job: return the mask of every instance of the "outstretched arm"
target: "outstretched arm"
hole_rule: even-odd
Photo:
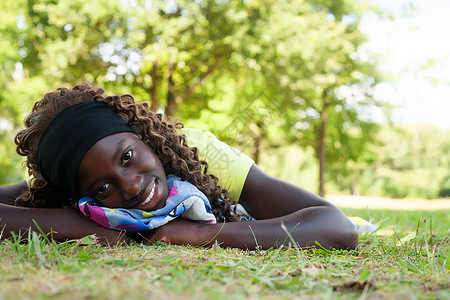
[[[80,213],[73,208],[53,208],[49,209],[39,208],[26,208],[13,206],[15,198],[21,194],[27,187],[25,181],[18,184],[0,187],[0,233],[1,238],[6,238],[11,237],[11,231],[17,234],[24,233],[30,228],[35,231],[39,231],[34,224],[34,220],[45,234],[52,232],[53,238],[58,241],[64,241],[70,239],[78,239],[91,234],[96,234],[99,238],[101,242],[113,244],[135,237],[134,235],[126,234],[122,232],[107,229],[86,218]]]
[[[264,249],[289,243],[288,231],[292,238],[302,247],[317,246],[316,241],[326,248],[353,249],[357,246],[358,237],[355,227],[338,208],[316,195],[298,187],[267,175],[254,164],[247,177],[241,197],[240,202],[257,221],[208,225],[180,220],[173,221],[153,231],[150,240],[161,240],[175,244],[210,245],[216,241],[227,247],[236,247],[246,249],[252,249],[260,245]]]

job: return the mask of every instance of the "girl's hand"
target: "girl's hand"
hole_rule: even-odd
[[[199,222],[189,221],[181,218],[177,218],[162,226],[144,233],[142,234],[143,238],[143,242],[146,244],[152,244],[159,241],[170,244],[181,245],[194,245],[196,246],[205,243],[201,236],[202,229],[206,226],[211,226],[211,225]]]

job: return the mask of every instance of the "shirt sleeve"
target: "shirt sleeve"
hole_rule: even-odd
[[[208,164],[208,173],[215,175],[219,179],[218,184],[223,188],[228,189],[229,197],[234,201],[238,201],[240,196],[247,176],[250,169],[254,162],[251,158],[238,150],[220,141],[210,132],[204,132],[198,129],[184,128],[179,131],[186,135],[189,146],[198,148],[199,152],[199,158],[206,161]]]

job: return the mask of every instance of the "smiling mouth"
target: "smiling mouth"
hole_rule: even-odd
[[[144,206],[150,202],[151,202],[155,194],[156,188],[156,181],[155,181],[149,195],[148,196],[144,201],[137,206],[137,207],[141,207]]]

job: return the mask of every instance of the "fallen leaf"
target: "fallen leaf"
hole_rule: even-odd
[[[376,288],[375,284],[371,281],[366,281],[350,280],[352,281],[347,281],[343,283],[338,285],[334,285],[333,288],[334,291],[357,291],[367,289],[371,289],[375,290]]]

